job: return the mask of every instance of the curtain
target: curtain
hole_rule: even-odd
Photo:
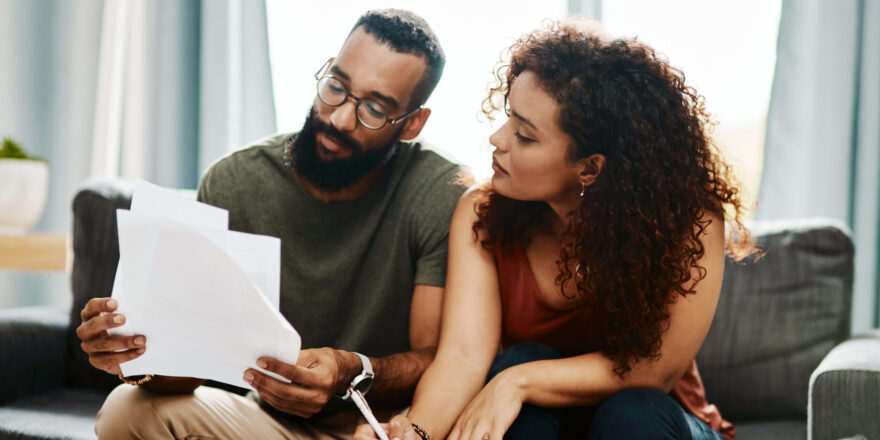
[[[852,331],[857,332],[878,326],[878,279],[880,240],[880,83],[880,0],[847,0],[832,2],[820,0],[783,0],[777,50],[777,60],[768,118],[763,177],[757,219],[772,219],[819,216],[839,219],[851,228],[856,250],[856,259],[852,322]]]
[[[222,155],[254,139],[271,134],[276,126],[269,65],[265,2],[247,0],[0,0],[0,136],[16,137],[32,154],[49,159],[50,183],[48,202],[36,231],[70,231],[70,205],[78,183],[92,176],[118,176],[128,179],[143,178],[164,186],[195,188],[202,172]],[[71,298],[64,274],[25,274],[2,272],[0,276],[0,307],[50,303],[64,308]]]

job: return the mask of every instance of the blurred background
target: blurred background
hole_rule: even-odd
[[[195,188],[202,173],[218,158],[252,141],[278,131],[299,130],[316,92],[312,74],[339,49],[356,18],[369,8],[399,7],[416,11],[432,25],[448,55],[445,75],[427,105],[434,111],[421,137],[451,158],[468,165],[479,179],[491,174],[489,136],[494,127],[478,114],[503,49],[521,34],[540,26],[544,20],[575,14],[598,20],[610,35],[636,38],[650,45],[686,74],[687,82],[705,96],[707,106],[717,123],[712,135],[736,170],[752,210],[749,218],[772,219],[819,216],[836,218],[853,229],[857,255],[853,330],[877,327],[880,221],[880,0],[757,0],[651,0],[360,1],[311,2],[283,0],[0,0],[0,137],[13,137],[31,153],[48,160],[49,180],[46,208],[31,234],[69,232],[71,199],[80,183],[90,177],[143,178],[167,187]],[[62,309],[70,306],[69,280],[65,273],[0,270],[0,308],[49,304]],[[14,189],[0,186],[0,200]]]

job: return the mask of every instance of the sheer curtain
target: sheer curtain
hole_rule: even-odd
[[[265,2],[248,0],[181,1],[175,0],[0,0],[0,136],[15,137],[32,153],[50,160],[50,191],[46,209],[36,230],[63,231],[70,230],[70,202],[79,183],[90,176],[118,176],[128,179],[143,178],[165,186],[195,188],[202,172],[220,156],[251,140],[275,131],[275,115],[269,66]],[[0,307],[48,303],[64,308],[70,299],[65,275],[1,273],[0,278]]]
[[[767,128],[765,165],[757,218],[767,219],[820,216],[836,218],[850,225],[855,243],[856,259],[852,328],[857,332],[877,326],[879,250],[880,246],[880,91],[880,0],[852,0],[833,2],[818,0],[783,0],[777,52],[777,62]]]

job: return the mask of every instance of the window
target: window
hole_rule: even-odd
[[[491,176],[491,148],[487,142],[494,125],[479,117],[480,106],[501,53],[516,37],[539,26],[544,18],[558,19],[567,16],[568,0],[538,1],[526,0],[487,2],[454,0],[445,2],[401,1],[374,4],[349,0],[334,2],[332,8],[314,3],[267,0],[269,34],[278,130],[294,131],[300,128],[315,95],[313,73],[329,57],[335,55],[359,15],[371,8],[397,7],[412,10],[425,18],[437,34],[446,52],[447,62],[444,76],[427,105],[434,111],[421,136],[452,158],[470,166],[478,179]],[[699,0],[615,0],[602,2],[601,13],[604,27],[613,36],[639,38],[667,57],[672,65],[684,70],[688,82],[706,97],[707,108],[719,123],[714,132],[714,139],[726,153],[752,201],[756,200],[763,158],[764,131],[775,60],[775,48],[781,0],[745,0],[737,2],[707,2]]]
[[[295,131],[300,129],[315,96],[315,84],[312,75],[328,58],[335,55],[359,16],[368,9],[392,7],[412,10],[427,20],[439,38],[447,57],[444,75],[427,104],[433,112],[420,136],[453,159],[470,166],[477,179],[491,176],[491,149],[487,140],[493,129],[490,123],[477,118],[502,50],[511,44],[516,37],[539,26],[543,18],[560,18],[566,16],[567,4],[565,0],[540,1],[520,0],[500,2],[489,2],[454,0],[442,2],[408,1],[374,3],[345,0],[333,2],[331,8],[324,4],[278,0],[267,0],[268,27],[278,130]]]
[[[734,2],[710,2],[699,0],[671,0],[660,2],[649,0],[613,0],[602,2],[603,27],[612,35],[622,37],[637,37],[667,57],[671,64],[685,73],[687,83],[705,97],[707,109],[718,123],[714,131],[714,140],[722,148],[743,184],[748,203],[754,204],[757,199],[763,161],[764,134],[776,56],[776,41],[782,0],[745,0]]]

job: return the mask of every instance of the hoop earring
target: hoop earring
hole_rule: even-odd
[[[584,181],[581,181],[581,190],[579,194],[580,197],[583,198],[585,193],[586,186]]]

